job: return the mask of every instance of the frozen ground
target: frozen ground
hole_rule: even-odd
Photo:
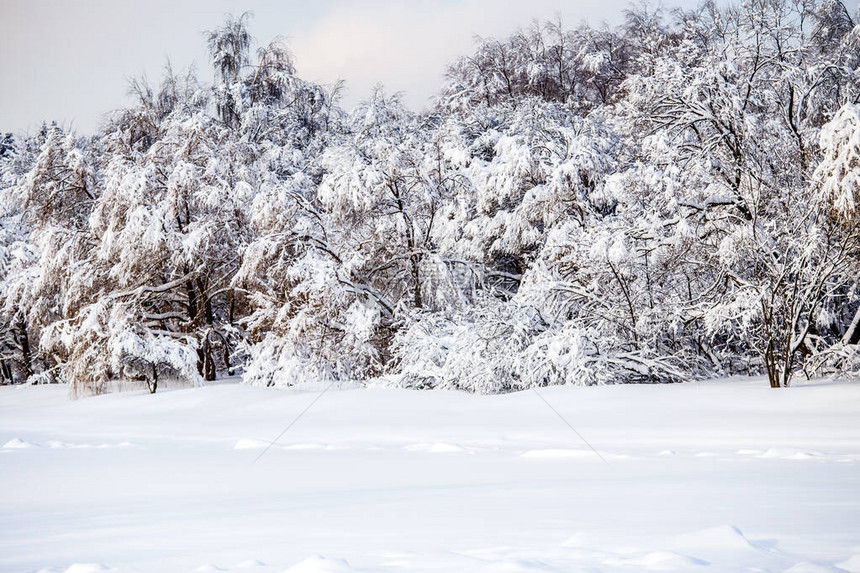
[[[262,459],[251,465],[264,446],[315,397],[315,392],[251,388],[232,383],[149,395],[134,392],[70,401],[63,387],[0,387],[0,570],[19,572],[285,572],[558,572],[719,571],[860,572],[860,383],[816,383],[773,391],[760,379],[682,385],[544,389],[540,393],[607,458],[604,464],[533,392],[487,397],[450,393],[374,389],[329,391]]]

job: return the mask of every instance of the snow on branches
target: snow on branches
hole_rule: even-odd
[[[856,216],[860,175],[860,62],[854,17],[834,0],[801,3],[775,0],[724,8],[710,1],[688,12],[632,9],[618,27],[566,29],[560,22],[536,24],[505,39],[480,39],[473,53],[453,61],[434,107],[417,114],[379,87],[350,114],[337,105],[341,84],[325,87],[301,79],[287,47],[279,38],[253,52],[246,14],[206,35],[216,79],[212,87],[168,67],[159,85],[132,80],[133,106],[109,114],[101,131],[88,139],[47,124],[33,137],[3,136],[0,151],[0,372],[3,382],[66,381],[80,392],[102,392],[118,379],[137,380],[154,392],[160,379],[191,384],[241,372],[254,385],[292,385],[304,380],[384,378],[402,386],[501,392],[546,385],[673,381],[736,373],[767,373],[772,386],[786,386],[794,374],[854,372],[860,363],[860,219]]]

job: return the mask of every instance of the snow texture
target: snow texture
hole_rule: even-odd
[[[480,572],[815,572],[860,571],[860,384],[817,381],[774,392],[758,378],[658,386],[558,387],[539,391],[601,454],[605,464],[531,391],[495,396],[383,389],[330,390],[257,463],[252,463],[275,436],[319,394],[320,389],[262,389],[232,382],[149,395],[145,390],[69,401],[62,386],[0,387],[0,531],[0,572],[70,573],[159,571],[163,573],[210,572],[372,573],[473,571]]]

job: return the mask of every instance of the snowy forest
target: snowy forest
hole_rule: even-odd
[[[255,45],[250,16],[231,17],[206,35],[215,80],[209,86],[192,70],[167,69],[157,84],[141,78],[129,82],[134,104],[107,114],[98,133],[86,136],[48,122],[33,136],[7,134],[0,139],[0,360],[3,383],[66,383],[77,396],[105,392],[115,380],[133,380],[155,392],[160,380],[194,384],[240,373],[250,385],[291,385],[307,380],[380,380],[390,385],[497,393],[550,385],[672,382],[721,376],[766,374],[771,387],[786,387],[796,376],[849,376],[860,371],[860,37],[857,16],[838,0],[749,0],[735,7],[709,1],[692,11],[631,8],[620,25],[566,27],[561,21],[534,22],[505,39],[477,39],[473,52],[452,62],[431,107],[417,113],[380,87],[351,112],[340,107],[343,84],[323,86],[302,79],[283,40]]]

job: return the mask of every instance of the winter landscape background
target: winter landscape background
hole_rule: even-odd
[[[858,371],[860,362],[860,33],[854,8],[834,0],[754,0],[731,6],[708,1],[691,10],[635,6],[613,25],[569,27],[560,20],[531,22],[507,37],[477,39],[472,52],[452,61],[431,107],[414,112],[381,86],[350,111],[341,106],[344,84],[321,85],[303,79],[285,41],[254,42],[252,15],[235,15],[204,35],[215,83],[168,65],[157,83],[140,76],[128,82],[134,105],[109,112],[93,135],[47,122],[35,134],[7,133],[0,142],[0,464],[3,542],[0,567],[10,571],[210,571],[257,568],[321,571],[860,571]]]

